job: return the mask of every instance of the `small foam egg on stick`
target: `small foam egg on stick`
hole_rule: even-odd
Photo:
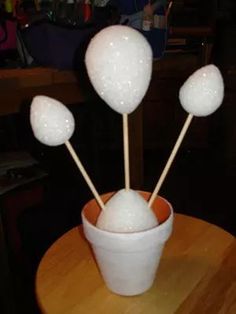
[[[185,82],[180,89],[179,94],[179,99],[182,106],[188,113],[198,117],[208,116],[216,111],[222,103],[224,95],[224,84],[222,76],[218,68],[214,65],[210,64],[199,69],[192,74]]]
[[[68,140],[69,140],[73,133],[74,132],[75,124],[74,118],[71,112],[60,102],[52,98],[45,96],[38,95],[34,97],[31,104],[30,113],[30,121],[34,135],[40,142],[46,145],[51,146],[57,146],[63,144]]]
[[[119,25],[114,25],[104,29],[94,36],[87,49],[85,57],[85,62],[90,80],[94,88],[100,97],[114,110],[123,115],[123,131],[124,153],[125,179],[125,186],[128,191],[130,182],[129,176],[128,123],[128,114],[134,111],[141,102],[146,92],[150,82],[152,69],[152,50],[149,44],[145,38],[141,33],[130,27]]]
[[[33,132],[35,137],[42,143],[49,146],[56,146],[60,145],[65,144],[72,157],[84,178],[100,207],[104,209],[104,205],[92,182],[84,168],[78,156],[75,152],[69,140],[72,135],[74,131],[75,125],[74,118],[71,112],[67,108],[64,104],[52,98],[43,95],[39,95],[34,97],[31,104],[30,113],[30,121]]]
[[[148,203],[151,208],[153,202],[157,195],[168,172],[171,166],[179,148],[188,129],[191,123],[193,116],[201,117],[209,115],[215,112],[219,107],[222,103],[224,95],[224,84],[222,76],[218,68],[214,65],[210,64],[199,69],[192,74],[185,82],[180,89],[179,94],[179,99],[182,106],[188,113],[188,116],[181,131],[173,149],[167,162],[152,194],[150,198]]]
[[[158,224],[157,218],[153,212],[148,206],[146,200],[137,192],[131,189],[127,191],[124,188],[116,193],[110,198],[106,204],[106,209],[102,211],[98,218],[96,226],[101,229],[111,232],[117,232],[124,233],[137,232],[147,230],[156,227]]]

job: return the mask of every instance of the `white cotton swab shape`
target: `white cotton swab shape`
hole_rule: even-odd
[[[197,117],[205,116],[209,115],[216,111],[222,103],[224,95],[224,84],[223,79],[219,70],[216,66],[211,64],[203,67],[196,71],[188,78],[180,89],[179,94],[180,103],[185,110],[189,113],[183,127],[166,164],[151,196],[148,203],[149,207],[151,207],[155,198],[156,198],[172,164],[180,146],[189,127],[191,123],[193,116],[199,116]]]
[[[115,25],[104,29],[94,36],[89,45],[86,52],[85,61],[89,77],[92,84],[98,94],[111,108],[119,113],[123,115],[123,133],[125,180],[125,189],[129,190],[130,186],[129,153],[128,119],[128,115],[136,109],[141,102],[146,92],[150,82],[152,69],[152,50],[149,44],[143,35],[139,32],[130,27],[119,25]]]
[[[65,144],[72,157],[95,198],[101,209],[106,208],[91,180],[81,162],[78,156],[75,152],[69,140],[73,133],[75,125],[74,118],[71,112],[60,102],[52,98],[45,96],[40,95],[33,98],[31,105],[30,112],[30,121],[33,132],[35,137],[42,143],[49,146],[56,146],[60,145]]]

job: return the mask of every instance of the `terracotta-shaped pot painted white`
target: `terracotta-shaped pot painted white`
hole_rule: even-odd
[[[141,294],[149,289],[153,283],[165,243],[168,239],[172,231],[173,219],[173,209],[169,202],[158,196],[153,205],[153,210],[160,224],[156,227],[145,231],[130,233],[114,233],[105,231],[97,228],[95,223],[100,212],[100,209],[94,199],[88,202],[84,207],[82,211],[82,217],[84,232],[87,239],[91,245],[95,255],[97,263],[103,278],[108,288],[113,292],[120,295],[129,296]],[[102,196],[104,203],[112,196],[114,192]],[[146,192],[140,192],[145,199],[149,199],[150,193]]]

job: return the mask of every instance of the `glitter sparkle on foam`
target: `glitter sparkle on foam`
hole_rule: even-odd
[[[36,96],[33,100],[31,105],[30,114],[30,120],[33,132],[36,138],[42,143],[51,146],[55,146],[63,144],[71,137],[74,131],[75,124],[73,115],[71,113],[62,103],[52,98],[45,96]]]
[[[114,194],[106,204],[105,210],[100,213],[96,226],[101,229],[111,232],[119,232],[126,233],[142,231],[150,229],[156,227],[158,224],[157,218],[153,212],[148,206],[146,200],[137,192],[133,190],[129,190],[127,191],[123,189]]]
[[[90,49],[86,54],[86,63],[91,80],[95,88],[109,105],[115,110],[120,113],[130,113],[138,106],[148,87],[151,75],[151,69],[152,57],[151,50],[149,45],[141,34],[134,30],[124,26],[114,26],[101,31],[92,41],[89,47]],[[186,111],[196,116],[204,116],[212,113],[219,107],[223,100],[224,88],[223,80],[219,70],[213,65],[209,65],[196,71],[189,77],[180,90],[179,96],[181,104]],[[74,119],[71,113],[63,104],[56,100],[45,96],[36,96],[33,101],[31,107],[30,120],[35,137],[44,144],[52,146],[64,144],[71,136],[74,130]],[[139,196],[136,196],[137,192],[130,190],[129,191],[121,190],[115,194],[113,198],[107,203],[107,209],[101,214],[105,217],[103,222],[98,222],[103,229],[106,224],[105,229],[116,232],[131,232],[143,230],[154,227],[157,223],[146,201]],[[121,211],[113,210],[121,207]],[[124,41],[130,45],[124,45]],[[135,203],[131,202],[136,198]],[[113,217],[109,214],[115,214]]]
[[[222,76],[218,68],[214,65],[210,64],[201,68],[193,73],[185,82],[181,88],[179,94],[179,98],[182,106],[187,112],[196,116],[206,116],[211,114],[218,109],[221,104],[223,100],[224,94],[224,85]]]
[[[85,61],[89,77],[95,89],[102,99],[113,109],[119,113],[130,113],[135,110],[142,100],[150,83],[152,67],[152,50],[149,44],[142,34],[135,30],[129,27],[120,25],[114,25],[106,28],[99,32],[91,41],[86,52]]]

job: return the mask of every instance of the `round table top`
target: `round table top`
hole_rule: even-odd
[[[39,305],[43,313],[52,314],[105,313],[119,314],[148,313],[168,314],[173,313],[184,314],[189,313],[194,314],[215,313],[224,314],[236,313],[236,242],[233,236],[216,226],[198,219],[179,214],[175,214],[173,233],[164,250],[154,283],[151,289],[140,296],[124,297],[111,293],[106,287],[102,279],[89,246],[83,234],[82,226],[76,227],[67,232],[52,245],[41,260],[36,277],[36,294]]]

